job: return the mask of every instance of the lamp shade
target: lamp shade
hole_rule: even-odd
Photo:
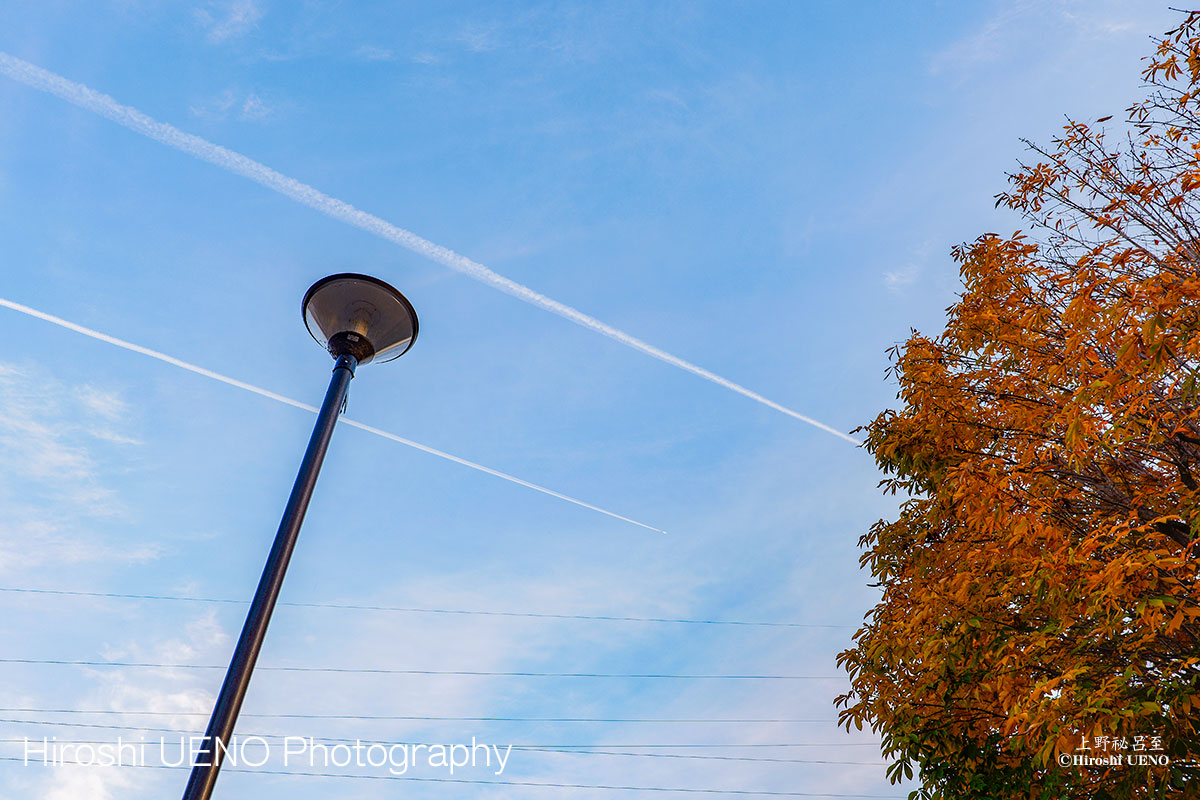
[[[345,273],[326,277],[318,281],[306,292],[303,302],[303,314],[310,334],[335,357],[347,354],[354,356],[360,364],[393,360],[406,352],[415,340],[418,332],[418,320],[412,305],[399,291],[381,280],[361,274]]]

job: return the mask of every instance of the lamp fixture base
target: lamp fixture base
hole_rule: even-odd
[[[369,363],[375,354],[375,348],[366,337],[353,332],[346,331],[335,334],[328,340],[327,349],[335,359],[343,355],[350,355],[360,364]]]

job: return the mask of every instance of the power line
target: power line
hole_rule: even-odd
[[[574,620],[681,624],[702,625],[807,628],[852,629],[857,626],[849,625],[785,622],[698,619],[548,613],[544,612],[520,612],[485,610],[442,609],[434,608],[314,602],[281,602],[276,605],[294,607],[410,613],[540,618]],[[211,603],[247,605],[249,601],[236,599],[170,595],[119,593],[40,589],[18,587],[0,587],[0,592],[122,599]]]
[[[726,723],[747,724],[836,724],[836,720],[815,718],[805,719],[796,718],[788,719],[674,718],[608,718],[586,717],[523,717],[477,716],[397,715],[372,715],[293,713],[240,713],[239,718],[344,720],[367,721],[460,721],[485,722],[587,723],[647,723],[710,724]],[[130,716],[208,716],[209,712],[193,711],[117,710],[52,709],[36,708],[0,708],[0,713],[35,713]]]
[[[880,795],[754,790],[640,786],[499,780],[485,780],[454,778],[437,778],[400,775],[373,775],[234,768],[226,767],[225,772],[293,777],[422,782],[471,785],[519,786],[523,787],[627,791],[690,793],[749,796],[875,798],[882,800],[899,800],[899,795]],[[153,764],[119,764],[123,767],[180,770],[191,767]],[[89,766],[86,762],[58,760],[58,764]],[[27,759],[15,757],[0,757],[4,761],[28,762]]]
[[[869,766],[881,766],[880,762],[861,762],[808,759],[793,759],[762,757],[701,755],[658,753],[636,753],[602,750],[579,750],[537,747],[519,748],[524,752],[546,752],[564,754],[674,759],[710,761],[729,761],[771,763],[791,763]]]
[[[499,274],[480,263],[334,198],[245,156],[156,120],[97,91],[6,53],[0,51],[0,72],[32,88],[55,95],[68,102],[104,117],[137,133],[250,180],[328,216],[398,245],[530,304],[608,337],[624,345],[716,384],[859,446],[861,442],[839,430],[769,399],[743,386],[641,340],[580,311]]]
[[[9,300],[0,297],[0,305],[16,311],[132,352],[138,353],[209,378],[312,413],[318,413],[316,407],[153,350],[103,333]],[[502,479],[631,524],[664,534],[663,530],[519,478],[366,424],[341,416],[340,422],[435,456]],[[0,51],[0,72],[3,71],[6,56]]]
[[[529,747],[513,746],[513,750],[524,752],[576,755],[589,755],[642,758],[679,759],[705,761],[724,761],[766,763],[840,765],[859,766],[885,766],[880,762],[862,762],[816,759],[800,759],[740,756],[726,756],[656,753],[637,753],[601,750],[584,750],[541,747]],[[112,740],[82,739],[69,739],[55,738],[51,744],[78,744],[99,745],[112,744]],[[360,742],[364,745],[375,744],[391,744],[391,742],[359,739],[355,740],[320,737],[312,737],[314,742]],[[28,736],[20,738],[0,738],[0,744],[25,744],[32,741]],[[254,734],[242,738],[272,738]],[[166,743],[173,745],[178,743],[171,741]]]
[[[553,750],[568,749],[572,751],[580,751],[597,748],[612,749],[645,749],[776,748],[879,746],[877,742],[802,742],[768,743],[757,742],[753,743],[612,743],[590,744],[513,744],[513,749],[526,750]],[[160,727],[46,720],[0,718],[0,724],[28,725],[71,728],[199,735],[202,731]],[[268,733],[240,734],[245,737],[282,738],[291,734]],[[321,741],[354,742],[354,739],[331,737],[312,737]],[[398,744],[429,744],[424,742],[394,742]]]
[[[573,678],[630,679],[740,680],[846,680],[847,676],[779,675],[771,674],[700,674],[552,672],[511,671],[442,670],[381,668],[349,668],[282,666],[257,666],[256,671],[312,673],[421,675],[488,677]],[[0,658],[0,664],[18,664],[126,668],[225,670],[226,665],[206,665],[113,661],[13,658]]]
[[[830,747],[862,746],[879,747],[879,742],[806,742],[798,743],[791,742],[787,743],[694,743],[672,744],[647,744],[643,743],[627,744],[560,745],[524,745],[530,749],[539,749],[567,747],[572,749],[600,747],[609,748],[635,748],[658,749],[683,748],[755,748]]]

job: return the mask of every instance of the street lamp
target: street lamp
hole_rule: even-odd
[[[182,800],[209,800],[226,750],[230,746],[237,717],[249,683],[315,483],[339,414],[344,407],[350,382],[358,365],[374,361],[390,361],[405,353],[416,339],[419,324],[413,307],[401,293],[384,282],[366,275],[346,273],[320,279],[305,293],[302,309],[309,332],[335,359],[332,377],[285,510],[189,779]]]

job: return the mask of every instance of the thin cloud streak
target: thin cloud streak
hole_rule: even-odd
[[[119,103],[111,97],[0,51],[0,73],[40,91],[47,92],[117,123],[135,132],[251,180],[324,214],[394,243],[519,299],[604,335],[618,342],[725,388],[859,446],[861,442],[835,428],[793,410],[699,366],[667,352],[499,274],[475,261],[332,197],[247,157],[156,120],[133,108]]]
[[[1,297],[0,306],[10,309],[118,347],[153,358],[180,368],[314,414],[320,411],[317,407],[221,374],[162,353],[91,329]],[[631,524],[660,533],[665,531],[541,486],[366,424],[343,417],[339,418],[342,423],[438,457],[499,478]]]

